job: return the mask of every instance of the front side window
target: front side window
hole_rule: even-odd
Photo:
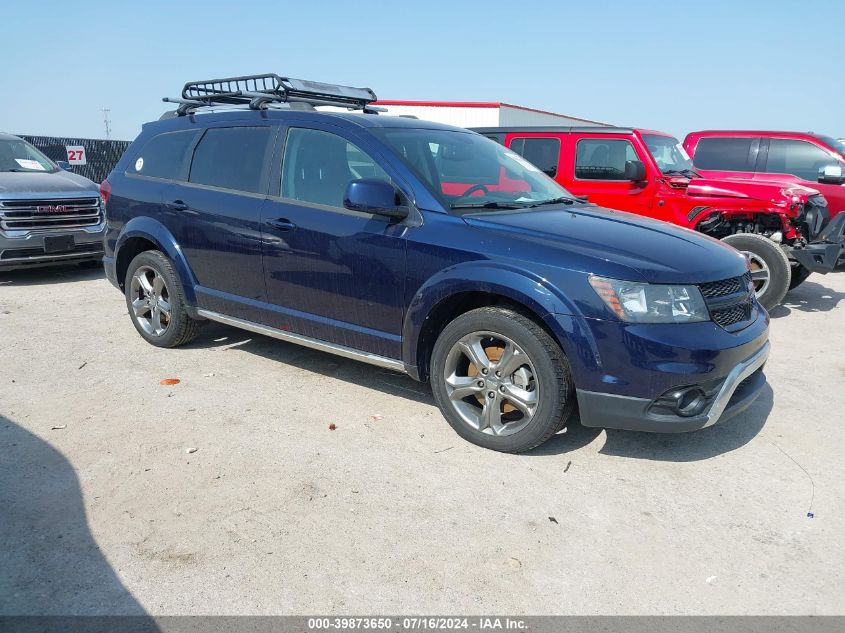
[[[617,181],[625,179],[625,165],[628,160],[639,160],[633,145],[629,141],[621,139],[583,139],[577,142],[576,150],[575,171],[576,178],[584,180],[604,180]]]
[[[25,141],[17,139],[0,139],[0,172],[54,172],[58,169],[47,157],[30,144]]]
[[[515,152],[494,141],[477,134],[453,130],[382,128],[374,131],[441,202],[447,208],[457,212],[468,209],[525,208],[574,198],[567,191],[546,175],[536,166]]]
[[[829,165],[835,164],[839,161],[826,151],[815,145],[805,141],[789,139],[770,139],[768,155],[765,169],[765,173],[791,174],[808,181],[816,181],[821,169]]]
[[[719,171],[738,171],[743,172],[754,171],[754,164],[751,158],[752,154],[752,145],[756,139],[749,137],[732,138],[710,137],[700,139],[697,145],[693,159],[694,166],[701,169]]]
[[[557,171],[560,153],[560,139],[554,138],[520,137],[512,140],[510,147],[511,149],[536,166],[547,175],[553,178],[557,175]]]
[[[350,181],[364,178],[390,180],[389,176],[373,159],[357,146],[336,134],[311,129],[293,128],[288,131],[282,167],[281,197],[309,203],[343,208],[344,193]]]
[[[663,174],[681,174],[685,175],[692,170],[693,164],[680,142],[675,138],[661,135],[643,134],[643,139],[650,153]]]
[[[267,149],[272,131],[269,126],[262,127],[233,127],[209,129],[196,147],[191,167],[189,181],[193,183],[252,193],[260,193],[263,168],[265,164]]]
[[[182,169],[185,163],[186,155],[197,135],[195,130],[165,133],[154,137],[147,142],[126,170],[128,174],[175,180],[183,179]]]

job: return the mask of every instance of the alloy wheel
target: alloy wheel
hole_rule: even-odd
[[[132,277],[130,288],[132,309],[136,320],[143,330],[147,333],[154,336],[161,336],[166,332],[171,322],[171,307],[169,291],[162,275],[149,266],[142,266],[137,269]]]
[[[770,285],[771,275],[769,267],[762,257],[750,251],[742,251],[749,262],[751,273],[751,277],[755,292],[758,297],[762,295]]]
[[[512,340],[502,335],[487,331],[469,333],[455,343],[446,358],[443,378],[450,404],[463,421],[476,431],[497,436],[507,436],[518,432],[529,424],[536,412],[539,400],[539,388],[533,363],[525,351]]]

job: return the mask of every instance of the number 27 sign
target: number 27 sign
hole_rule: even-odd
[[[81,165],[87,165],[85,150],[84,146],[66,146],[68,161],[70,164]]]

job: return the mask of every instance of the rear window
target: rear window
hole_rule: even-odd
[[[557,174],[557,170],[560,151],[560,140],[556,138],[519,137],[512,140],[510,149],[523,157],[549,176],[554,178]]]
[[[262,175],[271,133],[271,127],[233,127],[209,129],[197,146],[192,160],[189,182],[252,193],[259,193],[261,189]]]
[[[703,138],[699,140],[693,158],[693,163],[695,167],[706,170],[727,171],[754,171],[754,167],[750,158],[753,143],[756,139],[750,138]]]
[[[126,173],[151,177],[178,180],[183,179],[183,169],[187,153],[197,134],[195,130],[164,133],[154,137],[145,144],[134,160],[129,166]]]

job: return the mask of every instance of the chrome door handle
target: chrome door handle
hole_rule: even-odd
[[[268,220],[267,224],[279,230],[284,231],[290,231],[296,229],[296,224],[292,222],[286,218],[277,218],[279,219]]]
[[[188,205],[181,200],[176,200],[165,203],[165,206],[169,209],[177,211],[184,211],[188,209]]]

